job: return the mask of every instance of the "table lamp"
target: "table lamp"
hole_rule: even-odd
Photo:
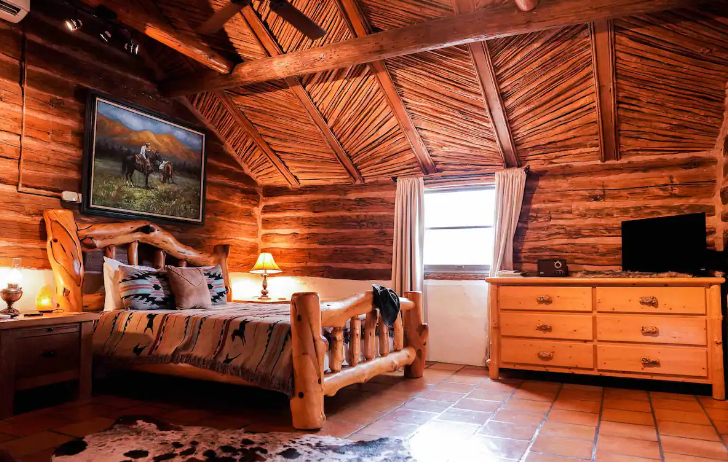
[[[264,252],[260,254],[254,267],[250,272],[254,274],[263,274],[263,282],[261,296],[257,298],[260,300],[269,300],[267,288],[267,278],[268,274],[280,273],[281,271],[277,264],[275,262],[272,255]]]
[[[0,314],[4,315],[8,315],[12,317],[18,316],[20,313],[17,309],[13,308],[13,304],[21,298],[23,294],[22,288],[20,286],[22,275],[20,271],[21,267],[21,258],[13,258],[12,262],[12,266],[7,278],[7,287],[1,290],[0,293],[2,300],[6,302],[7,306],[5,310],[0,311]]]
[[[55,304],[52,290],[49,286],[45,285],[40,290],[38,295],[36,299],[36,309],[40,312],[44,313],[53,312],[56,308]]]

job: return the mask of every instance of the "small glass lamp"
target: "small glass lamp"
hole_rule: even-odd
[[[12,266],[7,278],[7,287],[0,291],[0,295],[7,305],[5,310],[0,311],[0,314],[7,315],[14,317],[19,315],[21,313],[16,309],[12,305],[22,297],[23,293],[20,283],[22,279],[22,275],[20,271],[21,267],[21,258],[14,258],[12,261]]]
[[[267,278],[268,274],[280,273],[282,271],[275,262],[271,254],[263,252],[259,256],[254,268],[250,272],[254,274],[263,274],[263,282],[261,296],[257,298],[260,300],[269,300],[267,288]]]
[[[55,311],[55,304],[52,289],[46,285],[41,288],[39,293],[36,299],[36,309],[40,312],[46,313]]]

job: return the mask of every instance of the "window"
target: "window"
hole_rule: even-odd
[[[426,271],[439,272],[488,272],[492,258],[494,235],[495,191],[493,187],[441,191],[425,191],[425,232],[424,261]]]

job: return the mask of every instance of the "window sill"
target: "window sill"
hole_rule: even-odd
[[[489,277],[489,273],[479,272],[436,272],[432,271],[425,273],[425,280],[450,280],[454,281],[463,280],[485,280],[485,278]]]

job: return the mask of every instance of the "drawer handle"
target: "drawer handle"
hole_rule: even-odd
[[[655,367],[659,367],[660,365],[660,360],[647,357],[643,357],[642,356],[641,361],[644,366]]]
[[[658,305],[658,301],[656,297],[654,296],[650,296],[648,297],[641,297],[639,301],[640,304],[643,305],[655,307],[659,306]]]
[[[643,326],[642,325],[641,330],[642,335],[651,336],[655,336],[659,335],[659,328],[655,326]]]
[[[537,353],[538,358],[545,361],[553,359],[553,352],[541,352]]]
[[[550,296],[546,295],[545,296],[541,296],[537,297],[537,303],[540,304],[551,304],[553,300],[552,299]]]
[[[42,357],[47,358],[52,358],[56,356],[56,351],[54,350],[47,350],[41,353],[41,355]]]
[[[536,326],[536,330],[544,332],[551,332],[553,327],[547,324],[540,324]]]

